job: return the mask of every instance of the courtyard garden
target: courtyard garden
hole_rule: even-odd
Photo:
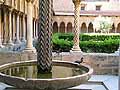
[[[84,52],[91,53],[95,52],[93,53],[113,53],[118,50],[120,39],[120,35],[118,34],[103,34],[99,33],[97,34],[80,34],[79,39],[80,37],[80,45],[79,43],[81,50]],[[60,51],[66,52],[70,51],[73,45],[73,34],[71,33],[55,33],[55,35],[54,33],[52,37],[53,51],[58,50],[62,50]]]

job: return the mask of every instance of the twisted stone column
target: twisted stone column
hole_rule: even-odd
[[[75,10],[74,11],[74,45],[72,49],[72,51],[81,51],[80,47],[79,46],[79,32],[80,34],[79,26],[79,22],[80,8],[80,0],[73,0]]]
[[[52,68],[52,59],[51,44],[51,40],[52,24],[52,2],[53,4],[52,0],[39,0],[39,28],[38,37],[37,52],[38,68],[38,72],[44,72],[42,73],[46,72],[50,72]]]

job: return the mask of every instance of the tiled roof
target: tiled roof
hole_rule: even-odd
[[[55,12],[58,11],[68,12],[71,11],[69,12],[74,11],[74,6],[72,2],[72,0],[53,0],[53,7]]]

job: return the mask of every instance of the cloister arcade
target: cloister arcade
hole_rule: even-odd
[[[5,46],[8,45],[20,44],[21,42],[25,42],[27,40],[27,36],[30,36],[28,31],[30,31],[32,29],[33,38],[36,38],[37,36],[37,32],[38,16],[38,0],[31,0],[33,1],[29,0],[3,0],[3,2],[0,6],[0,46],[3,45]],[[32,22],[29,20],[32,19]]]
[[[72,20],[67,20],[66,22],[66,20],[59,22],[61,21],[57,21],[57,19],[54,19],[53,26],[53,33],[59,32],[62,33],[66,33],[73,32],[74,24]],[[87,20],[83,21],[80,21],[80,32],[83,33],[98,33],[94,28],[93,21],[92,20],[88,22]],[[116,22],[118,23],[114,22],[112,26],[112,28],[109,33],[120,33],[120,22]]]

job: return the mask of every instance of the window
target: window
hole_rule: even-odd
[[[81,6],[81,10],[85,10],[85,6]]]
[[[100,11],[101,10],[101,6],[96,6],[96,11]]]

